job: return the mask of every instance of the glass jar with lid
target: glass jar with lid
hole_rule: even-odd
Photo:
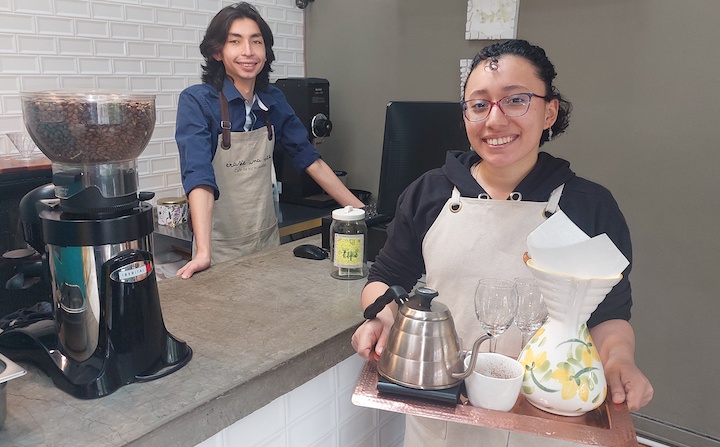
[[[188,204],[186,196],[180,197],[170,197],[159,199],[157,201],[157,216],[158,224],[173,227],[186,223],[188,219]]]
[[[366,265],[366,245],[367,227],[365,221],[365,210],[348,206],[333,211],[329,242],[332,265],[331,276],[338,279],[361,279],[367,276],[368,272]]]

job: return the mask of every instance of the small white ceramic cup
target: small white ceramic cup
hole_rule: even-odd
[[[464,380],[470,404],[476,407],[500,411],[510,411],[515,404],[520,393],[523,380],[523,367],[518,361],[499,353],[479,353],[474,371]],[[470,354],[464,360],[465,368],[469,366]]]

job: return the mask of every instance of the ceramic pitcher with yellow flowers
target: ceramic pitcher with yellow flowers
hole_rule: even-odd
[[[621,278],[593,278],[587,279],[548,272],[533,266],[532,259],[528,259],[527,264],[538,284],[548,309],[548,319],[523,349],[518,359],[525,368],[522,391],[526,399],[534,406],[551,413],[567,416],[579,416],[600,406],[606,398],[607,385],[599,355],[587,327],[587,321],[592,313]]]

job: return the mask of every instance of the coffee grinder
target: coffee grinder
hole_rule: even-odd
[[[330,136],[332,129],[332,123],[329,118],[329,81],[321,78],[285,78],[276,80],[275,86],[282,91],[295,113],[307,129],[309,141],[316,145],[324,138]],[[292,161],[282,148],[276,147],[273,156],[273,160],[278,179],[282,185],[279,199],[283,202],[315,207],[327,207],[336,205],[335,201],[305,172],[299,172],[292,166]]]
[[[34,201],[42,230],[42,242],[38,243],[37,231],[29,237],[36,248],[44,249],[51,280],[53,303],[53,317],[0,333],[0,351],[14,360],[27,360],[37,364],[51,377],[56,386],[76,397],[86,399],[104,396],[129,383],[157,379],[178,370],[190,360],[193,352],[186,343],[174,337],[166,330],[161,311],[152,251],[153,215],[152,205],[147,203],[155,194],[138,191],[137,159],[151,137],[155,122],[155,95],[129,93],[48,91],[21,94],[25,126],[38,147],[52,162],[55,198]]]

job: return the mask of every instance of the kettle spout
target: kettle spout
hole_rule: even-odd
[[[463,380],[469,376],[475,368],[480,346],[484,341],[488,340],[493,337],[486,333],[478,338],[473,345],[470,361],[466,370],[460,373],[452,373],[451,375],[454,379]]]

